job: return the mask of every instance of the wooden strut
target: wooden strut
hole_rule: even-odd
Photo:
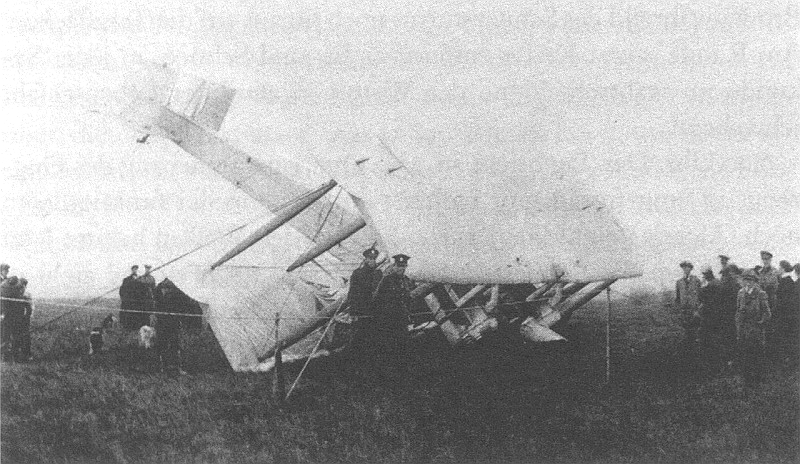
[[[287,268],[287,272],[291,272],[301,266],[307,263],[333,247],[358,231],[367,225],[363,218],[359,218],[337,231],[331,236],[324,238],[313,246],[299,257]]]
[[[230,260],[270,234],[304,211],[337,185],[336,181],[332,180],[318,188],[299,197],[294,200],[282,210],[277,211],[275,216],[251,234],[243,241],[230,250],[210,266],[212,270]]]
[[[272,391],[274,399],[279,402],[283,402],[286,396],[285,389],[284,375],[282,361],[282,354],[281,343],[279,339],[280,311],[275,313],[275,338],[276,342],[275,359],[275,370],[273,378],[273,386]]]
[[[606,288],[607,298],[606,325],[606,384],[610,384],[610,321],[611,305],[610,286]]]

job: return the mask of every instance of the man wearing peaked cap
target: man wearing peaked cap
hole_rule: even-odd
[[[399,266],[406,267],[409,259],[410,259],[410,257],[404,254],[398,254],[393,256],[394,261],[395,265]]]
[[[726,255],[722,254],[721,253],[718,257],[721,265],[720,274],[724,271],[726,271],[733,263],[730,262],[730,257]]]
[[[408,349],[408,310],[410,303],[410,292],[408,280],[404,275],[407,264],[410,257],[404,254],[397,254],[393,256],[394,264],[383,278],[373,296],[373,303],[376,313],[379,346],[376,354],[381,367],[380,377],[384,385],[395,389],[402,388],[406,377]]]
[[[700,294],[701,282],[699,278],[691,274],[694,266],[688,261],[682,261],[679,266],[681,267],[684,275],[676,281],[675,296],[675,305],[679,312],[682,325],[685,331],[685,354],[691,368],[695,367],[697,347],[701,318],[700,311]]]
[[[380,253],[376,248],[372,247],[371,247],[367,249],[361,254],[366,258],[376,260]]]
[[[763,250],[760,253],[762,264],[761,268],[757,271],[758,282],[761,289],[767,293],[769,306],[772,311],[775,307],[777,288],[781,273],[772,263],[773,253]]]
[[[371,301],[373,293],[382,279],[382,272],[378,269],[376,260],[380,252],[372,246],[363,252],[364,259],[360,267],[354,270],[350,278],[346,305],[350,315],[354,317],[350,367],[354,369],[368,368],[372,360],[370,347],[375,344],[376,334],[375,312]]]

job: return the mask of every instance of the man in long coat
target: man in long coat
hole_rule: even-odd
[[[773,320],[782,339],[789,340],[796,345],[797,341],[797,330],[798,316],[800,316],[800,301],[797,294],[792,264],[784,260],[779,263],[779,266],[783,272],[778,282],[776,294],[776,305],[773,312]]]
[[[370,350],[375,341],[376,333],[375,311],[372,305],[372,296],[382,278],[382,273],[377,267],[378,250],[372,247],[363,252],[364,259],[362,265],[351,273],[347,298],[348,311],[354,319],[353,327],[354,331],[351,350],[355,357],[354,362],[359,363],[364,363],[371,359]]]
[[[703,345],[707,348],[711,349],[715,357],[723,352],[722,333],[721,334],[722,319],[723,289],[720,280],[716,279],[711,268],[705,268],[702,273],[704,280],[699,293],[701,322],[701,328],[700,335]]]
[[[740,289],[739,278],[741,274],[741,269],[735,265],[731,265],[721,272],[721,296],[722,300],[721,304],[720,325],[721,342],[724,352],[723,356],[730,367],[733,363],[734,354],[736,343],[735,315],[737,308],[737,297]]]
[[[699,310],[700,308],[700,294],[701,282],[699,278],[692,274],[693,264],[687,261],[682,261],[680,266],[684,274],[681,278],[676,281],[675,300],[675,304],[680,313],[681,323],[686,332],[687,349],[694,350],[697,341],[701,318]]]
[[[739,357],[738,368],[742,372],[746,386],[753,386],[761,380],[765,361],[764,354],[766,343],[766,337],[765,328],[771,317],[767,293],[759,287],[757,274],[751,270],[743,275],[743,287],[737,295],[736,327],[737,349]]]
[[[163,371],[174,366],[180,374],[185,374],[182,368],[181,330],[183,325],[182,316],[175,314],[182,312],[183,301],[182,294],[169,279],[164,279],[156,288],[154,297],[156,316],[156,347],[159,357],[161,370]]]
[[[402,388],[406,376],[409,338],[408,331],[408,310],[410,302],[410,292],[408,280],[404,275],[409,257],[403,254],[393,256],[394,262],[385,275],[378,286],[373,297],[373,306],[375,310],[378,348],[376,353],[382,370],[382,379],[386,385],[398,389]]]
[[[135,311],[139,309],[138,294],[138,265],[132,265],[130,274],[124,278],[119,289],[119,295],[121,300],[119,318],[121,326],[126,329],[138,329],[138,327],[134,327],[136,321],[139,319],[136,314],[127,311]]]

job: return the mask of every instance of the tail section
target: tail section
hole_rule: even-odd
[[[219,131],[230,108],[236,93],[235,89],[177,72],[165,64],[152,63],[140,60],[125,77],[125,89],[122,96],[124,100],[121,115],[124,121],[141,133],[165,136],[159,129],[157,122],[164,107],[181,116],[212,133]]]

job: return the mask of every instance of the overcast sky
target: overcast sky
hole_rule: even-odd
[[[221,134],[254,155],[274,161],[309,183],[325,179],[307,156],[321,125],[365,127],[388,138],[418,134],[414,150],[395,147],[404,161],[450,174],[463,170],[484,175],[483,186],[510,170],[520,172],[554,164],[571,171],[610,204],[641,250],[645,275],[637,283],[659,289],[677,277],[680,259],[711,265],[722,251],[744,266],[757,264],[759,249],[771,249],[778,259],[800,260],[800,175],[798,159],[798,10],[796,2],[693,2],[677,1],[456,3],[433,6],[427,3],[297,2],[158,2],[42,1],[4,5],[2,151],[2,229],[0,259],[12,265],[12,273],[29,277],[34,293],[44,296],[91,296],[117,284],[131,263],[161,263],[239,225],[265,216],[262,208],[170,143],[155,140],[144,145],[134,143],[137,134],[98,110],[120,89],[119,73],[129,52],[238,88],[238,94]],[[242,259],[255,264],[283,265],[307,245],[288,232],[276,236]],[[185,261],[199,266],[221,249]]]

